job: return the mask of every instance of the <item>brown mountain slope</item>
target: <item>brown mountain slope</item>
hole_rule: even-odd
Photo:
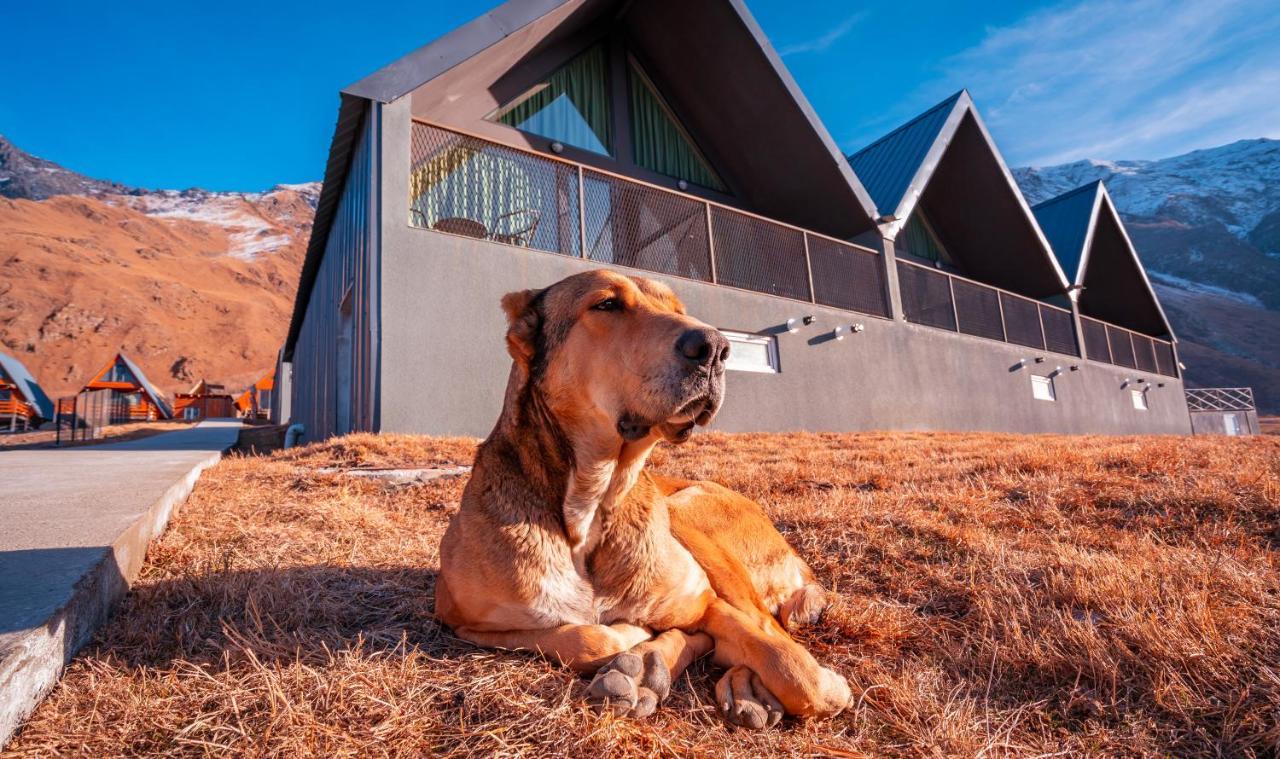
[[[172,393],[203,377],[238,390],[271,368],[286,331],[311,217],[312,188],[281,188],[264,194],[152,193],[142,195],[60,196],[41,201],[0,199],[0,349],[19,356],[52,396],[74,392],[119,349],[129,354],[163,392]]]

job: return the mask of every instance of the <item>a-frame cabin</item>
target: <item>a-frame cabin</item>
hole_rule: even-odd
[[[160,420],[172,418],[173,414],[163,395],[159,393],[138,366],[123,353],[117,353],[107,364],[84,385],[81,391],[112,390],[113,405],[112,422]]]
[[[178,393],[175,397],[173,413],[178,418],[191,421],[212,418],[234,417],[235,401],[222,385],[214,384],[202,379],[186,393]]]
[[[54,413],[52,402],[22,362],[8,354],[0,353],[0,430],[16,431],[20,428],[26,430],[53,419]]]

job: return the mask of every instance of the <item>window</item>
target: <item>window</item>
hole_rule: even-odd
[[[1131,399],[1133,407],[1138,410],[1148,410],[1148,404],[1145,390],[1131,390]]]
[[[112,382],[129,383],[136,382],[131,372],[122,360],[117,360],[107,372],[102,381]]]
[[[1054,402],[1056,401],[1056,393],[1053,378],[1048,376],[1031,375],[1031,382],[1033,398],[1040,400]]]
[[[12,398],[12,394],[11,390],[7,389],[0,389],[0,402],[9,402]]]
[[[776,339],[771,336],[736,332],[727,330],[720,330],[730,343],[730,353],[725,368],[732,370],[765,373],[776,373],[780,372]]]
[[[184,409],[184,419],[189,420],[196,420],[199,416],[199,409],[194,406],[189,406]]]
[[[649,78],[633,60],[630,65],[630,100],[632,135],[635,163],[645,169],[721,192],[725,191],[725,186],[696,147],[688,133],[680,124]]]
[[[900,243],[907,254],[939,264],[945,264],[954,266],[954,262],[940,241],[921,209],[918,206],[910,216],[899,239]]]
[[[604,155],[612,155],[610,93],[607,73],[608,59],[604,45],[597,44],[491,115],[491,120],[546,138]]]

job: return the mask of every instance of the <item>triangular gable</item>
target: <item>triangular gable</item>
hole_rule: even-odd
[[[919,205],[928,206],[929,217],[967,274],[981,280],[1040,298],[1061,294],[1070,284],[967,91],[962,90],[847,159],[875,200],[882,234],[895,240]]]
[[[37,412],[42,419],[49,420],[54,419],[54,410],[52,402],[22,362],[15,357],[4,353],[0,353],[0,369],[19,390],[26,401],[36,408]]]
[[[1171,325],[1120,216],[1104,184],[1098,180],[1038,204],[1033,210],[1062,264],[1073,276],[1073,285],[1082,288],[1078,302],[1082,313],[1149,334],[1174,336]],[[1135,288],[1142,296],[1134,298]]]
[[[172,411],[162,395],[158,392],[138,366],[123,353],[117,353],[105,367],[93,377],[89,384],[100,381],[116,363],[120,362],[133,378],[133,384],[139,387],[141,391],[145,393],[160,412],[163,418],[172,418]]]

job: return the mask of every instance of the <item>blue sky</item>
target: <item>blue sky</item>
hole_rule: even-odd
[[[842,149],[853,151],[963,86],[970,90],[1010,164],[1049,164],[1084,158],[1156,158],[1249,137],[1280,137],[1280,10],[1273,0],[1152,0],[980,3],[884,1],[854,4],[837,0],[747,0],[754,13]],[[145,0],[115,4],[45,0],[12,4],[5,11],[6,40],[0,67],[0,131],[21,147],[84,173],[140,186],[250,190],[320,178],[340,88],[493,6],[491,0],[347,2],[333,0],[201,3]]]

